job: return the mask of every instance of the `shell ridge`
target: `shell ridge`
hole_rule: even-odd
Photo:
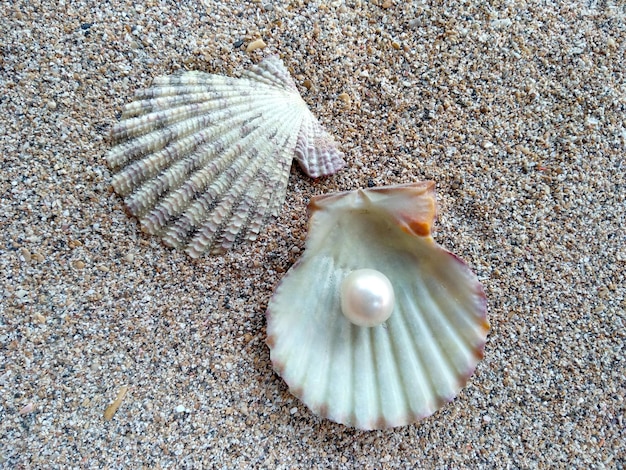
[[[171,141],[159,150],[144,158],[136,160],[130,163],[114,176],[112,185],[120,195],[128,194],[147,180],[167,171],[176,165],[186,166],[185,160],[197,161],[191,168],[196,167],[208,159],[213,157],[227,141],[211,147],[208,152],[202,152],[207,146],[217,143],[215,133],[201,130],[176,140]],[[199,158],[193,158],[198,154]]]
[[[212,209],[213,204],[208,204],[206,200],[200,200],[196,199],[184,212],[181,216],[173,219],[169,218],[159,233],[161,234],[165,244],[172,247],[178,248],[183,246],[189,237],[195,226],[197,226],[198,220],[205,213]]]
[[[261,62],[255,65],[241,75],[252,80],[256,80],[271,86],[275,86],[288,90],[293,90],[297,92],[297,88],[287,69],[280,58],[276,56],[268,56]]]
[[[225,76],[210,74],[205,74],[206,78],[202,79],[198,79],[199,72],[187,72],[182,74],[173,74],[154,78],[150,86],[137,90],[134,95],[133,100],[127,107],[130,111],[134,107],[133,103],[161,98],[166,98],[178,95],[191,95],[204,93],[208,91],[223,92],[229,93],[238,90],[246,90],[252,87],[258,87],[259,83],[250,83],[249,81]]]
[[[204,87],[202,91],[192,92],[185,92],[185,90],[177,89],[171,91],[175,94],[143,98],[138,99],[125,105],[122,112],[122,116],[123,120],[133,120],[160,111],[207,103],[223,102],[226,100],[233,101],[233,104],[239,104],[245,100],[246,96],[239,92],[228,89],[221,90],[213,87]]]
[[[449,292],[442,289],[441,285],[428,280],[429,290],[439,292],[444,291],[442,295],[437,296],[437,302],[442,311],[446,313],[445,318],[449,329],[459,333],[454,333],[457,342],[462,343],[467,354],[483,344],[482,337],[483,332],[480,326],[472,325],[471,318],[474,314],[471,309],[462,307],[463,300],[450,295]]]
[[[272,211],[274,205],[280,207],[285,196],[287,188],[289,175],[289,168],[291,159],[288,155],[286,164],[284,155],[277,162],[278,169],[273,177],[267,177],[269,182],[266,187],[265,191],[256,195],[252,201],[249,213],[240,235],[242,239],[255,240],[260,230],[261,226],[264,226],[271,217],[275,215]]]
[[[131,102],[124,109],[122,120],[114,125],[111,134],[114,141],[126,139],[145,134],[153,129],[155,124],[163,128],[166,123],[179,122],[188,116],[192,117],[216,110],[225,111],[239,119],[240,111],[259,109],[268,106],[275,106],[283,101],[289,102],[302,99],[293,92],[287,92],[282,90],[258,88],[250,89],[249,87],[244,91],[231,90],[207,92],[192,95],[174,96],[165,98],[155,98]],[[168,100],[192,100],[191,103],[171,106]],[[207,98],[201,101],[195,101],[202,96]],[[220,122],[219,117],[215,117],[214,122]],[[156,106],[162,101],[163,105]]]
[[[486,306],[483,301],[485,296],[477,278],[470,270],[466,263],[459,261],[453,254],[438,245],[437,259],[433,258],[430,263],[432,269],[431,276],[441,280],[439,284],[431,283],[431,289],[441,291],[443,285],[448,286],[447,295],[440,300],[449,303],[453,298],[457,304],[462,304],[462,299],[470,301],[472,308],[466,308],[464,313],[461,313],[455,316],[461,327],[461,331],[471,331],[471,335],[476,335],[477,331],[482,329],[482,325],[478,326],[473,324],[472,321],[477,319],[484,320],[486,317]],[[478,292],[474,286],[479,286]],[[442,268],[445,266],[449,267],[446,269]],[[454,268],[450,270],[450,265]],[[468,284],[464,288],[463,284]]]
[[[115,168],[142,157],[151,152],[160,151],[168,147],[172,142],[194,135],[206,136],[212,138],[220,133],[224,128],[232,132],[233,127],[229,121],[229,116],[232,116],[232,110],[223,110],[210,115],[205,114],[200,116],[191,115],[165,128],[151,129],[148,133],[131,136],[126,135],[122,137],[132,139],[111,149],[106,156],[109,167]]]
[[[219,238],[216,243],[223,250],[227,250],[237,243],[245,237],[245,227],[253,212],[257,200],[262,189],[262,183],[259,181],[254,181],[247,189],[245,193],[238,203],[232,214],[230,219],[224,228],[223,233]]]
[[[249,108],[248,100],[242,96],[236,96],[232,98],[213,95],[210,99],[205,95],[196,95],[174,96],[169,101],[176,99],[181,102],[169,102],[161,99],[149,100],[131,103],[137,108],[132,116],[124,116],[122,120],[115,124],[111,133],[114,142],[124,139],[129,139],[149,134],[156,129],[160,129],[199,116],[203,117],[212,112],[226,111],[233,115],[237,115],[236,110]],[[213,125],[213,122],[220,122],[220,118],[211,116],[212,121],[207,124]]]
[[[168,75],[161,75],[154,78],[151,85],[152,87],[167,86],[201,85],[205,85],[215,83],[216,81],[222,83],[232,83],[234,86],[240,79],[233,77],[194,70],[189,71],[177,71]]]
[[[425,356],[425,363],[428,365],[426,370],[432,379],[439,397],[443,398],[447,402],[449,397],[454,396],[454,392],[459,389],[458,381],[454,380],[451,372],[455,367],[448,353],[438,339],[437,336],[431,313],[433,310],[433,301],[427,289],[425,288],[423,279],[418,283],[413,283],[412,295],[416,299],[415,306],[418,311],[417,318],[421,329],[423,333],[422,340],[428,343],[428,348],[424,348],[422,352]]]
[[[378,392],[378,400],[380,404],[380,410],[378,420],[383,427],[389,427],[399,424],[402,420],[402,416],[406,414],[406,401],[402,386],[398,383],[401,379],[397,367],[397,363],[389,338],[387,327],[382,325],[371,328],[374,341],[374,356],[377,358],[376,363],[376,373],[379,385],[377,388]]]
[[[432,332],[437,330],[438,334],[434,336],[439,347],[450,368],[462,375],[467,375],[468,362],[473,356],[472,351],[475,347],[461,335],[457,331],[450,320],[449,315],[454,306],[449,304],[447,300],[438,296],[431,295],[433,283],[426,279],[423,282],[428,285],[427,292],[428,299],[432,305],[436,305],[438,309],[444,315],[439,315],[429,314],[424,316]],[[444,295],[449,293],[444,288]]]
[[[111,134],[113,141],[131,139],[125,144],[115,147],[109,151],[108,155],[129,154],[133,149],[133,145],[140,137],[146,137],[145,141],[150,142],[153,146],[160,141],[164,140],[163,146],[171,141],[198,131],[208,131],[215,134],[224,129],[232,130],[240,123],[245,123],[249,114],[257,114],[276,105],[277,98],[275,94],[256,96],[252,105],[248,97],[241,97],[237,101],[227,98],[184,105],[172,108],[165,108],[120,121],[113,128]],[[112,156],[109,160],[116,161]]]
[[[336,331],[332,350],[336,352],[337,356],[331,363],[329,370],[329,382],[332,386],[329,391],[333,398],[329,397],[330,406],[328,406],[327,414],[331,419],[342,422],[350,418],[350,409],[352,408],[354,399],[353,394],[349,392],[355,387],[350,386],[354,381],[353,375],[354,371],[354,360],[352,352],[353,336],[353,332],[352,325],[340,315],[335,315],[336,322],[339,326]],[[331,262],[333,258],[329,258]]]
[[[267,183],[268,190],[266,190],[267,197],[257,197],[251,205],[246,223],[242,228],[241,239],[248,239],[248,232],[254,237],[259,233],[260,227],[265,225],[271,217],[275,216],[277,211],[285,197],[287,187],[292,156],[287,149],[291,147],[293,138],[288,133],[284,133],[290,137],[285,140],[284,145],[277,147],[282,149],[275,159],[275,170],[272,174],[268,174],[265,167],[260,168],[258,175]],[[251,219],[257,219],[261,222],[257,224],[251,224]],[[291,119],[285,119],[283,123],[292,122]]]
[[[242,72],[242,79],[246,80],[248,83],[255,84],[252,86],[259,86],[278,89],[285,91],[289,90],[282,81],[278,80],[270,75],[267,71],[258,69],[256,71],[250,70]]]
[[[170,189],[143,219],[149,227],[155,226],[150,231],[150,233],[160,233],[165,228],[162,223],[155,224],[156,221],[166,221],[175,220],[183,215],[198,199],[201,194],[208,196],[216,197],[215,188],[210,188],[210,184],[224,175],[224,171],[228,169],[229,159],[230,155],[226,153],[221,153],[218,157],[206,165],[200,166],[191,174],[184,175],[181,180],[181,185]],[[215,185],[219,187],[220,181]]]
[[[213,198],[222,193],[229,175],[226,173],[238,156],[242,156],[241,149],[246,147],[247,143],[254,141],[264,132],[264,128],[256,128],[247,135],[235,146],[230,146],[228,150],[221,153],[207,165],[202,166],[185,180],[181,186],[167,195],[152,212],[164,210],[172,217],[182,214],[192,206],[194,202],[201,198],[206,201],[209,197]],[[172,207],[179,208],[176,212],[171,211]],[[240,158],[238,162],[240,166],[244,163]],[[243,157],[249,158],[248,154],[244,152]],[[248,149],[254,149],[251,145]]]
[[[155,234],[167,234],[169,245],[177,247],[187,239],[192,229],[197,226],[200,221],[206,218],[202,216],[215,206],[220,189],[228,175],[222,171],[216,175],[216,181],[212,177],[213,184],[207,188],[206,175],[194,175],[187,180],[183,186],[170,193],[143,219]]]
[[[354,395],[356,421],[355,426],[361,428],[373,428],[375,420],[379,413],[379,408],[378,395],[375,390],[376,381],[373,361],[374,359],[372,352],[373,341],[369,328],[358,327],[353,325],[352,328],[356,330],[356,334],[354,362],[355,378],[354,390],[360,392]]]
[[[230,242],[225,238],[237,207],[241,205],[247,196],[246,191],[254,178],[258,173],[261,162],[258,153],[251,161],[256,164],[251,165],[242,173],[234,173],[228,177],[233,183],[227,188],[229,192],[220,194],[216,203],[216,207],[211,214],[208,214],[207,219],[211,219],[212,224],[207,226],[203,226],[203,221],[199,223],[199,229],[196,235],[192,236],[190,244],[193,245],[193,252],[198,255],[212,247],[213,240],[224,249],[229,247],[234,239]],[[232,235],[236,236],[238,232],[232,232]],[[215,214],[218,209],[222,213]]]
[[[303,400],[312,410],[321,411],[325,396],[334,393],[329,389],[330,379],[330,360],[334,338],[335,326],[340,319],[329,314],[337,304],[337,299],[335,295],[319,296],[310,300],[318,302],[317,313],[313,315],[317,320],[318,332],[315,336],[316,342],[318,346],[317,350],[321,357],[310,356],[304,368],[306,372],[302,381],[303,387]],[[325,279],[325,291],[334,293],[333,286],[337,283],[333,271],[334,267],[331,258],[324,258],[319,269],[321,279]],[[312,336],[309,329],[302,327],[302,333],[308,336]],[[306,390],[312,391],[308,394]]]
[[[405,383],[405,397],[407,406],[416,416],[426,416],[431,414],[430,402],[434,401],[432,395],[426,385],[429,381],[425,373],[425,367],[413,338],[409,333],[409,328],[405,310],[399,302],[390,320],[390,329],[397,333],[402,338],[395,347],[395,354],[398,361],[401,380]],[[415,391],[409,394],[408,390]],[[432,383],[430,389],[432,391]]]
[[[189,237],[185,239],[187,241],[187,253],[195,258],[199,256],[204,252],[212,248],[215,244],[225,248],[224,244],[228,244],[225,238],[227,227],[233,219],[233,215],[236,207],[240,205],[245,197],[245,195],[234,191],[228,194],[228,198],[221,195],[220,199],[216,200],[210,202],[211,206],[206,210],[206,214],[204,220],[199,219],[199,222],[191,228]],[[230,188],[233,189],[240,185],[234,185]]]
[[[357,400],[356,393],[358,389],[357,368],[357,349],[356,345],[358,337],[358,330],[352,323],[348,324],[351,349],[350,361],[351,369],[350,367],[351,375],[351,382],[350,406],[351,412],[348,419],[346,419],[346,424],[353,426],[358,426],[357,405]]]
[[[286,306],[296,306],[294,314],[284,318],[282,323],[268,323],[267,336],[274,339],[274,344],[270,352],[270,357],[275,368],[283,377],[291,392],[300,398],[302,389],[293,371],[299,372],[298,365],[302,358],[299,354],[295,355],[289,353],[295,348],[301,350],[300,336],[296,333],[305,331],[305,338],[309,338],[307,324],[298,323],[302,318],[300,314],[303,310],[299,307],[308,302],[311,291],[306,289],[306,296],[292,296],[290,290],[285,287],[294,284],[305,287],[309,285],[306,279],[296,272],[287,275],[276,288],[276,292],[280,292],[284,295],[273,299],[268,306],[268,318],[271,318],[271,311],[280,311]],[[312,319],[306,316],[305,321],[309,321]]]
[[[218,159],[211,162],[209,167],[205,166],[192,165],[197,168],[194,172],[182,175],[176,178],[169,189],[157,202],[142,219],[150,229],[150,233],[160,233],[165,227],[165,223],[178,218],[189,208],[195,199],[200,194],[203,175],[198,175],[199,172],[212,172],[212,174],[204,176],[212,181],[224,171],[219,165],[222,155]],[[203,158],[196,154],[191,158]],[[160,220],[162,223],[155,223]]]
[[[261,198],[255,205],[254,216],[258,222],[250,225],[248,232],[255,237],[259,232],[261,227],[266,225],[270,219],[276,216],[286,196],[290,167],[291,167],[292,155],[284,149],[281,153],[282,157],[276,160],[276,169],[272,175],[268,177],[268,181],[267,185],[269,189],[266,193],[266,197]]]
[[[265,210],[271,199],[272,193],[265,191],[256,198],[253,209],[252,208],[246,224],[245,231],[241,236],[247,240],[253,241],[257,239],[261,229],[261,227],[265,225]]]
[[[168,157],[163,159],[171,163],[168,168],[163,168],[159,174],[152,178],[141,182],[141,186],[135,184],[132,189],[136,191],[126,203],[133,215],[144,215],[148,210],[153,209],[158,198],[177,189],[183,184],[184,180],[194,172],[216,159],[225,146],[230,144],[236,137],[231,134],[230,139],[225,135],[218,141],[204,138],[200,132],[180,141],[173,143],[174,147],[167,146],[163,151]],[[115,175],[126,175],[125,170]],[[178,150],[181,146],[186,146],[184,150]],[[175,155],[182,155],[177,161]],[[140,159],[137,163],[145,161]]]
[[[148,88],[140,90],[134,97],[132,101],[123,107],[123,112],[132,112],[143,109],[142,103],[151,102],[169,102],[170,100],[187,99],[208,94],[207,99],[212,99],[249,97],[266,93],[274,94],[279,93],[297,93],[297,89],[286,89],[280,86],[276,86],[270,83],[265,83],[245,78],[236,79],[227,77],[214,76],[216,79],[199,84],[187,85],[166,84],[154,85]]]
[[[223,193],[229,188],[228,184],[233,178],[230,166],[214,181],[208,189],[191,201],[189,206],[179,218],[174,221],[167,231],[167,239],[176,240],[176,247],[191,241],[194,245],[202,247],[202,252],[209,249],[214,238],[220,232],[224,219],[230,211],[230,205],[234,203],[235,199],[223,199]]]
[[[440,400],[440,390],[441,388],[439,372],[441,368],[438,360],[433,360],[429,352],[432,348],[430,337],[430,333],[425,326],[422,318],[421,309],[416,305],[411,306],[411,300],[415,295],[407,289],[403,289],[399,292],[404,303],[402,304],[407,306],[407,313],[405,317],[408,326],[410,330],[416,355],[422,367],[423,377],[429,384],[430,393],[429,398],[433,401],[427,404],[428,415],[438,408],[438,403]]]
[[[293,135],[287,146],[283,147],[279,157],[276,160],[276,169],[272,175],[268,175],[268,185],[271,189],[268,193],[266,198],[264,198],[255,205],[254,217],[259,220],[258,224],[250,225],[249,232],[253,234],[258,234],[260,227],[266,225],[269,219],[275,216],[282,205],[286,194],[290,168],[293,157],[287,149],[291,147],[293,140]]]
[[[322,126],[307,108],[305,115],[298,134],[298,139],[295,150],[295,157],[303,171],[308,175],[313,178],[324,176],[334,173],[344,167],[343,153],[338,150],[337,145],[332,137]]]
[[[185,250],[191,257],[196,258],[206,251],[211,250],[215,253],[223,252],[232,246],[237,236],[237,222],[242,218],[237,218],[236,211],[243,203],[246,195],[241,195],[235,199],[231,199],[223,200],[213,208],[206,219],[199,224],[187,239],[187,246]]]
[[[295,93],[299,95],[298,90],[295,86],[291,87],[267,74],[250,74],[250,71],[243,71],[241,78],[227,77],[219,75],[211,75],[211,79],[205,80],[200,83],[179,84],[161,83],[139,91],[142,93],[135,96],[134,101],[143,101],[158,98],[166,98],[178,95],[193,95],[208,92],[212,92],[229,97],[252,96],[259,95],[265,93]]]
[[[285,363],[281,362],[282,356],[288,354],[288,348],[285,346],[290,346],[289,341],[293,339],[293,335],[288,335],[285,340],[282,334],[293,330],[293,323],[298,319],[297,315],[291,315],[286,317],[284,323],[276,323],[268,322],[267,331],[268,338],[274,338],[274,344],[270,352],[270,356],[273,363],[279,363],[281,369],[285,369]],[[278,300],[274,299],[269,302],[267,317],[271,319],[271,312],[274,310],[280,310],[283,304],[289,304],[292,298],[283,299],[283,297],[278,297]],[[292,275],[288,275],[281,280],[276,288],[275,292],[280,292],[284,297],[288,297],[289,291],[284,287],[287,283],[294,282],[294,278],[298,277],[297,273]]]
[[[302,353],[297,355],[290,355],[285,362],[285,378],[291,390],[302,389],[302,385],[306,380],[308,371],[307,366],[315,359],[311,355],[312,349],[309,347],[317,335],[311,334],[304,334],[302,338],[296,339],[294,334],[293,342],[297,341],[297,349]],[[314,326],[314,316],[300,317],[303,319],[300,326],[303,332],[308,332],[315,331]],[[301,392],[297,393],[308,406],[308,397]],[[295,384],[298,384],[297,388]]]
[[[246,90],[261,86],[269,88],[267,85],[258,83],[245,78],[238,78],[214,74],[205,74],[201,72],[193,71],[189,71],[181,74],[176,73],[155,78],[149,87],[140,89],[135,94],[134,101],[179,95],[196,94],[211,91],[225,92],[229,93],[238,90]]]
[[[262,175],[262,179],[266,179],[265,170],[262,164],[266,162],[262,157],[262,153],[258,151],[259,146],[248,149],[250,156],[244,168],[243,159],[239,159],[225,172],[226,180],[232,183],[223,190],[228,192],[219,192],[217,205],[212,214],[207,214],[206,218],[211,220],[211,224],[199,229],[197,233],[191,237],[191,246],[187,253],[193,256],[198,256],[203,252],[210,249],[215,240],[225,250],[232,245],[231,241],[224,237],[227,232],[227,228],[235,207],[239,205],[244,198],[250,182],[255,176]],[[286,119],[276,123],[280,125],[273,134],[262,136],[264,140],[278,148],[284,148],[292,136],[286,130],[290,125],[290,120]],[[281,183],[287,184],[288,173],[282,171],[277,174]],[[202,220],[198,223],[191,226],[200,228],[203,224]],[[275,159],[280,160],[282,156],[278,155]],[[239,233],[238,229],[233,238]],[[277,139],[279,142],[270,142]]]
[[[408,416],[412,417],[415,413],[412,403],[417,395],[418,389],[423,397],[427,395],[423,390],[423,383],[417,378],[420,374],[421,368],[418,357],[415,354],[415,350],[411,345],[411,340],[405,329],[405,322],[403,315],[397,305],[396,309],[387,323],[388,341],[389,353],[392,359],[394,371],[398,381],[399,404],[402,408],[403,413],[396,415],[396,420],[391,423],[394,427],[408,423]],[[396,342],[390,340],[390,335],[402,338]],[[409,376],[413,376],[416,380],[409,380]]]
[[[272,190],[267,190],[256,199],[255,204],[250,216],[251,220],[246,229],[245,238],[249,240],[255,240],[260,232],[261,227],[265,226],[269,219],[273,216],[272,211],[272,206],[282,204],[287,187],[288,179],[288,170],[285,170],[286,178],[282,180],[276,179],[274,183],[270,183]]]
[[[290,158],[288,158],[283,160],[279,163],[281,170],[286,176],[284,179],[278,178],[278,174],[269,180],[269,185],[273,189],[268,200],[267,207],[262,215],[263,219],[262,225],[266,224],[268,219],[276,215],[278,210],[281,206],[286,194],[290,164]]]

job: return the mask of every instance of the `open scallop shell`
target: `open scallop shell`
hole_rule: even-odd
[[[207,251],[220,252],[228,249],[239,240],[254,240],[267,219],[276,214],[284,200],[291,163],[294,156],[306,174],[313,178],[336,173],[345,163],[334,141],[309,110],[280,59],[269,57],[238,78],[195,72],[188,72],[156,78],[150,88],[138,91],[133,102],[124,107],[122,119],[113,129],[112,136],[115,145],[106,156],[109,166],[116,172],[112,182],[114,190],[124,198],[129,212],[138,218],[144,231],[161,236],[167,245],[184,248],[194,258]]]
[[[267,333],[273,366],[294,393],[315,413],[337,422],[363,429],[373,429],[405,425],[430,415],[458,394],[482,357],[489,325],[486,316],[486,301],[483,289],[477,278],[463,261],[434,242],[430,232],[435,216],[434,182],[420,182],[412,184],[352,191],[313,198],[310,204],[309,232],[304,253],[279,284],[267,310]],[[389,319],[378,327],[354,326],[341,312],[340,285],[349,272],[363,268],[375,269],[388,277],[395,292],[395,307]]]

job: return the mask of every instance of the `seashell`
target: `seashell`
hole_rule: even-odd
[[[138,218],[144,231],[161,236],[167,245],[184,248],[194,258],[209,250],[216,252],[224,251],[240,240],[254,240],[269,217],[275,215],[284,201],[291,163],[294,156],[307,176],[314,178],[335,173],[344,165],[343,156],[334,141],[306,106],[288,72],[279,58],[269,57],[238,78],[195,72],[188,72],[156,78],[150,88],[138,91],[133,102],[124,107],[122,119],[112,130],[113,147],[106,156],[110,168],[116,172],[112,181],[113,189],[123,197],[129,213]]]
[[[340,423],[363,429],[374,429],[406,425],[430,415],[458,394],[482,357],[489,325],[486,316],[486,298],[481,284],[463,261],[437,244],[430,235],[436,212],[434,182],[428,182],[360,190],[315,197],[310,202],[309,232],[304,253],[279,284],[267,308],[267,340],[273,365],[289,387],[314,413]]]

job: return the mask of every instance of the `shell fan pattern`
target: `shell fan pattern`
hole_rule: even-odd
[[[431,235],[436,210],[433,181],[413,184],[367,189],[315,197],[310,202],[309,232],[304,253],[279,284],[267,308],[267,341],[273,366],[290,388],[314,413],[340,423],[363,429],[378,429],[409,424],[430,415],[458,394],[482,357],[489,326],[486,315],[486,300],[483,289],[475,275],[462,260],[435,243]],[[365,296],[365,303],[358,303],[359,296]],[[379,319],[360,318],[372,314]]]
[[[312,178],[333,174],[344,166],[343,156],[335,142],[312,114],[299,94],[296,86],[280,59],[272,55],[237,78],[192,71],[156,78],[150,88],[138,91],[133,102],[125,106],[121,120],[112,130],[113,147],[106,156],[109,166],[115,173],[112,182],[113,189],[124,198],[128,211],[140,221],[142,230],[161,237],[167,245],[185,249],[190,256],[197,257],[208,251],[216,253],[225,251],[241,240],[255,240],[266,221],[276,214],[284,201],[291,163],[294,156],[304,172]]]

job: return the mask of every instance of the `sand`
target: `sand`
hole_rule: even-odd
[[[60,2],[3,2],[0,8],[0,446],[0,468],[539,468],[543,467],[622,468],[626,465],[626,364],[625,360],[626,320],[626,121],[626,11],[622,1],[500,2],[301,1],[283,2],[204,1]],[[423,180],[436,180],[439,209],[435,239],[467,261],[485,286],[491,327],[483,361],[457,398],[418,424],[382,431],[357,431],[312,415],[272,370],[266,340],[264,312],[275,285],[300,255],[306,233],[306,205],[311,196],[334,191]],[[148,86],[154,76],[189,68],[233,76],[272,52],[283,57],[309,106],[341,144],[349,166],[336,175],[314,182],[293,166],[284,210],[255,244],[243,244],[224,256],[191,259],[144,234],[124,212],[121,199],[108,189],[111,175],[105,163],[109,131],[136,90]],[[267,46],[246,53],[246,46],[260,38]]]

